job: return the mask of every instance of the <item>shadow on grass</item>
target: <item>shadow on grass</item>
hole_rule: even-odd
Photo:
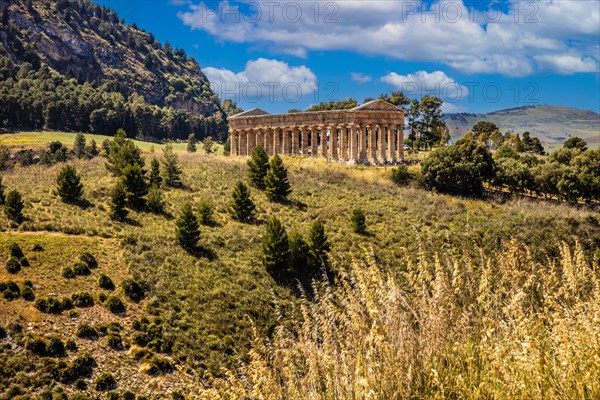
[[[210,261],[214,261],[217,259],[217,255],[213,250],[203,246],[199,245],[189,249],[185,249],[188,253],[189,254],[197,258],[204,258]]]

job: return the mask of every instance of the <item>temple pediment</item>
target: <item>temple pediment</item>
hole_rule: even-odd
[[[263,110],[258,108],[256,108],[228,117],[230,119],[234,118],[247,117],[253,116],[270,115],[269,113]]]
[[[373,100],[356,107],[352,110],[371,111],[383,111],[402,112],[402,109],[386,101],[379,99]]]

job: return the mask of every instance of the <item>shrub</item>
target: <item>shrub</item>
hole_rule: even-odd
[[[149,182],[150,186],[160,187],[162,181],[162,177],[160,175],[160,169],[159,171],[160,166],[159,161],[155,159],[154,158],[151,162],[151,166]]]
[[[5,328],[2,326],[0,326],[0,340],[1,340],[7,337],[7,333]]]
[[[362,235],[366,233],[366,219],[364,211],[361,209],[353,209],[350,220],[353,232],[357,233]]]
[[[164,181],[169,186],[177,187],[181,186],[181,170],[178,165],[178,157],[173,151],[172,144],[167,144],[164,148],[163,153],[163,157],[161,161],[163,165]]]
[[[494,163],[491,155],[487,147],[472,140],[468,140],[459,145],[445,147],[434,150],[422,163],[422,179],[426,187],[448,193],[464,195],[479,195],[483,193],[484,188],[483,184],[492,179],[494,170]]]
[[[55,296],[49,296],[45,298],[39,298],[35,301],[34,306],[40,311],[46,313],[59,313],[62,309],[61,303]]]
[[[78,338],[92,339],[96,339],[98,338],[98,334],[97,330],[93,327],[85,323],[81,323],[77,328],[76,334]]]
[[[76,275],[74,271],[71,267],[65,267],[64,269],[63,267],[62,274],[63,278],[70,279],[76,278],[75,277]]]
[[[156,357],[152,357],[145,365],[143,369],[147,374],[152,375],[156,375],[168,373],[172,372],[174,368],[172,364],[168,359]]]
[[[65,346],[67,350],[72,351],[77,351],[77,345],[75,341],[71,339],[67,340],[67,341]]]
[[[105,372],[101,374],[100,374],[96,380],[95,381],[94,386],[97,391],[102,391],[111,390],[115,388],[116,388],[116,381],[112,374]]]
[[[323,222],[319,219],[316,219],[311,226],[308,236],[308,243],[309,253],[313,263],[313,265],[318,265],[327,264],[327,254],[330,250],[331,246],[328,239]]]
[[[121,221],[125,219],[128,214],[128,210],[125,209],[126,203],[127,194],[125,184],[120,180],[113,188],[110,195],[111,199],[109,205],[109,215],[112,219]]]
[[[75,368],[75,369],[79,371],[79,376],[85,376],[90,374],[93,372],[93,368],[97,365],[95,359],[88,353],[84,353],[76,358],[71,362],[71,366]]]
[[[77,293],[73,294],[71,298],[74,306],[77,307],[91,307],[94,305],[94,301],[92,296],[88,293],[86,292],[84,293]]]
[[[21,294],[19,287],[16,283],[12,281],[7,281],[9,282],[4,282],[0,283],[0,290],[3,294],[4,298],[10,301],[11,300],[18,298]]]
[[[108,290],[114,290],[115,286],[112,280],[107,275],[103,274],[101,274],[98,281],[98,284],[100,288]]]
[[[50,337],[47,344],[46,348],[46,352],[48,356],[53,357],[61,357],[65,355],[65,346],[63,342],[60,338],[56,337]]]
[[[116,333],[109,333],[107,337],[107,343],[109,347],[115,350],[123,350],[123,346],[122,339],[120,335]]]
[[[80,261],[86,264],[90,269],[94,269],[98,267],[98,263],[96,259],[92,254],[88,252],[83,252],[79,257],[79,261]]]
[[[195,249],[200,236],[199,226],[190,203],[186,203],[183,207],[181,212],[176,222],[176,237],[182,248],[189,251]]]
[[[66,165],[59,171],[56,182],[57,184],[57,191],[63,202],[71,204],[76,204],[80,202],[83,194],[83,186],[79,175],[74,167],[70,165]]]
[[[73,272],[77,275],[82,276],[86,276],[91,274],[91,270],[90,269],[86,263],[80,260],[76,261],[73,267]]]
[[[32,338],[26,343],[25,348],[28,350],[37,355],[42,356],[46,355],[46,343],[43,339],[39,338]]]
[[[247,186],[242,182],[238,182],[232,194],[232,200],[230,208],[230,213],[235,220],[248,223],[252,220],[255,208],[255,205],[250,196],[250,192]]]
[[[20,246],[16,243],[11,243],[11,246],[10,244],[9,249],[11,257],[14,257],[18,259],[25,257],[25,256]]]
[[[391,174],[391,180],[396,184],[400,186],[405,186],[409,184],[413,180],[413,176],[408,169],[407,165],[400,165],[396,168],[392,169]]]
[[[135,394],[130,391],[126,390],[128,391],[124,391],[121,396],[123,400],[135,400]]]
[[[214,225],[215,221],[213,215],[213,206],[209,202],[202,200],[198,205],[198,219],[200,223],[205,226],[209,226]]]
[[[135,280],[131,279],[126,279],[128,280],[123,281],[122,286],[127,297],[136,302],[138,302],[143,299],[145,295],[145,291],[144,287]]]
[[[156,214],[163,214],[165,207],[165,203],[161,192],[159,188],[155,186],[152,186],[149,191],[147,197],[147,204],[148,210]]]
[[[21,269],[21,264],[19,260],[15,257],[10,257],[5,266],[8,273],[13,274],[14,274],[18,273]]]
[[[75,388],[79,390],[85,390],[88,388],[88,384],[87,383],[84,379],[80,378],[74,382],[74,384]]]
[[[107,297],[108,296],[104,293],[100,293],[98,296],[99,301],[102,303],[104,303],[106,301]]]
[[[25,257],[21,257],[19,261],[22,267],[29,267],[30,265],[30,264],[27,258]]]
[[[105,303],[106,306],[112,313],[117,314],[121,314],[125,312],[125,306],[121,299],[119,297],[115,296],[112,296],[108,297]]]
[[[35,295],[32,289],[31,288],[26,286],[21,291],[21,296],[24,300],[28,301],[32,301],[35,299]]]
[[[4,211],[7,217],[12,220],[16,222],[22,222],[23,217],[22,211],[24,207],[24,203],[21,195],[18,191],[12,190],[7,194],[5,198]]]
[[[72,298],[66,297],[61,300],[60,305],[62,310],[71,310],[73,307],[73,303],[71,299]]]
[[[35,243],[32,249],[33,251],[38,252],[44,251],[44,250],[43,246],[39,243]]]

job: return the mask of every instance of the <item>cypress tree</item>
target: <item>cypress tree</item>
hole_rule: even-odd
[[[21,195],[18,191],[12,190],[6,195],[4,207],[4,211],[8,218],[16,222],[20,222],[23,217],[22,211],[24,207],[24,203]]]
[[[172,144],[167,144],[164,149],[163,158],[162,158],[164,177],[165,183],[169,186],[181,186],[181,181],[180,177],[181,173],[181,170],[178,165],[178,157],[173,151]]]
[[[277,281],[282,282],[288,280],[290,276],[289,270],[290,254],[289,239],[286,231],[279,219],[273,217],[268,221],[266,232],[262,240],[262,261],[266,269]]]
[[[66,165],[60,170],[56,180],[57,184],[57,191],[63,202],[70,204],[76,204],[80,202],[83,194],[83,185],[80,178],[75,168],[70,165]]]
[[[279,202],[284,202],[292,191],[287,176],[287,170],[284,166],[281,158],[276,154],[272,159],[270,163],[269,168],[264,179],[265,192],[269,200]]]
[[[366,233],[366,219],[364,211],[360,209],[354,209],[351,215],[351,224],[353,231],[354,232],[362,235]]]
[[[319,265],[325,263],[326,265],[327,258],[327,254],[330,250],[330,244],[324,228],[324,225],[320,219],[318,219],[313,222],[308,235],[308,241],[309,253],[314,264]]]
[[[253,151],[251,157],[247,162],[248,166],[248,177],[251,183],[256,187],[264,191],[264,180],[266,175],[269,168],[269,161],[268,156],[266,152],[262,146],[256,146]]]
[[[86,141],[85,137],[82,133],[78,133],[75,137],[73,148],[73,153],[77,158],[81,158],[85,156],[86,152]]]
[[[196,217],[193,212],[192,206],[190,203],[186,203],[183,207],[181,212],[176,222],[176,237],[180,245],[185,249],[189,251],[195,249],[200,236],[199,225]]]
[[[194,133],[192,133],[188,136],[187,151],[191,153],[195,153],[197,150],[196,142],[196,138]]]
[[[111,192],[111,200],[109,204],[109,215],[112,219],[119,220],[124,220],[128,213],[128,210],[125,209],[126,201],[127,194],[126,189],[124,182],[119,180]]]
[[[144,175],[144,171],[137,165],[128,165],[123,171],[122,179],[125,186],[127,203],[131,208],[139,210],[143,209],[145,205],[145,201],[144,197],[148,192],[148,187]]]
[[[232,194],[232,201],[230,209],[230,212],[233,218],[241,222],[250,222],[252,218],[255,208],[255,206],[250,196],[250,192],[247,186],[242,182],[238,182]]]
[[[151,162],[150,178],[149,179],[150,186],[153,186],[160,187],[162,180],[162,178],[160,174],[160,164],[158,160],[154,159]]]

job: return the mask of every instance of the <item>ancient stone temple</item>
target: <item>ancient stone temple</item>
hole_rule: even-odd
[[[259,109],[255,109],[228,117],[230,134],[231,155],[249,156],[257,145],[262,145],[269,155],[278,154],[315,157],[319,156],[342,162],[379,164],[394,163],[404,160],[403,130],[404,126],[404,114],[403,110],[383,100],[374,100],[354,108],[345,110],[294,113],[273,115]]]

